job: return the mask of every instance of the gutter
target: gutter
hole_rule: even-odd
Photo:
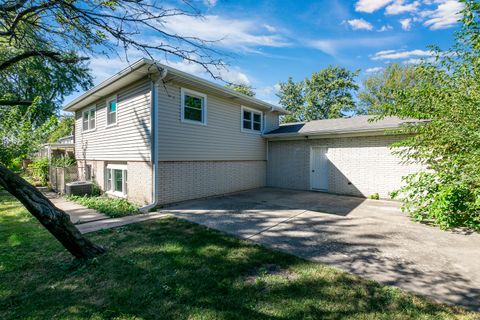
[[[162,70],[158,78],[152,79],[151,84],[151,140],[151,151],[152,173],[153,188],[152,189],[152,202],[138,209],[145,214],[158,205],[158,200],[157,193],[159,185],[158,178],[158,124],[157,126],[158,118],[158,91],[159,87],[158,82],[164,79],[168,73],[166,69],[162,68]]]

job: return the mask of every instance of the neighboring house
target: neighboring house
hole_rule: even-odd
[[[70,135],[65,137],[59,138],[56,143],[50,143],[42,144],[39,149],[34,155],[37,157],[47,157],[50,163],[52,158],[59,157],[74,157],[74,136]]]
[[[401,176],[419,168],[400,164],[388,149],[388,144],[400,138],[396,135],[385,134],[385,129],[397,127],[402,121],[392,118],[370,124],[365,117],[316,121],[304,124],[279,125],[279,116],[286,114],[284,109],[175,69],[146,59],[142,59],[77,98],[65,106],[64,110],[75,112],[75,157],[104,191],[113,196],[125,197],[147,207],[266,186],[323,191],[364,196],[377,192],[384,197],[401,183]]]

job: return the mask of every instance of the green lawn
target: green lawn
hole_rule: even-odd
[[[75,262],[62,248],[20,205],[4,192],[0,191],[0,319],[243,319],[406,319],[410,318],[433,319],[476,319],[479,315],[456,308],[439,305],[413,295],[341,272],[333,268],[307,262],[289,255],[269,250],[190,223],[173,219],[157,220],[92,234],[92,239],[108,248],[108,253],[87,263]]]

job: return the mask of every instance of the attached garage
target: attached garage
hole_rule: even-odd
[[[405,137],[393,133],[392,130],[402,125],[417,124],[419,122],[407,121],[392,117],[374,122],[369,121],[369,115],[349,118],[321,120],[304,123],[287,124],[264,135],[268,140],[267,186],[305,190],[313,190],[332,193],[366,197],[378,193],[381,198],[389,198],[389,193],[402,185],[402,177],[422,169],[419,165],[402,163],[398,156],[393,155],[389,145]]]

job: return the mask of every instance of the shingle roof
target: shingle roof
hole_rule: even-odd
[[[318,120],[301,123],[293,123],[280,125],[278,129],[269,132],[264,135],[268,137],[271,136],[289,135],[288,136],[302,135],[346,133],[373,131],[380,131],[386,129],[394,129],[399,127],[403,124],[414,124],[424,122],[426,120],[405,119],[401,119],[397,117],[386,117],[380,120],[374,121],[368,121],[374,117],[372,116],[357,116],[349,118],[328,119],[322,120]]]

